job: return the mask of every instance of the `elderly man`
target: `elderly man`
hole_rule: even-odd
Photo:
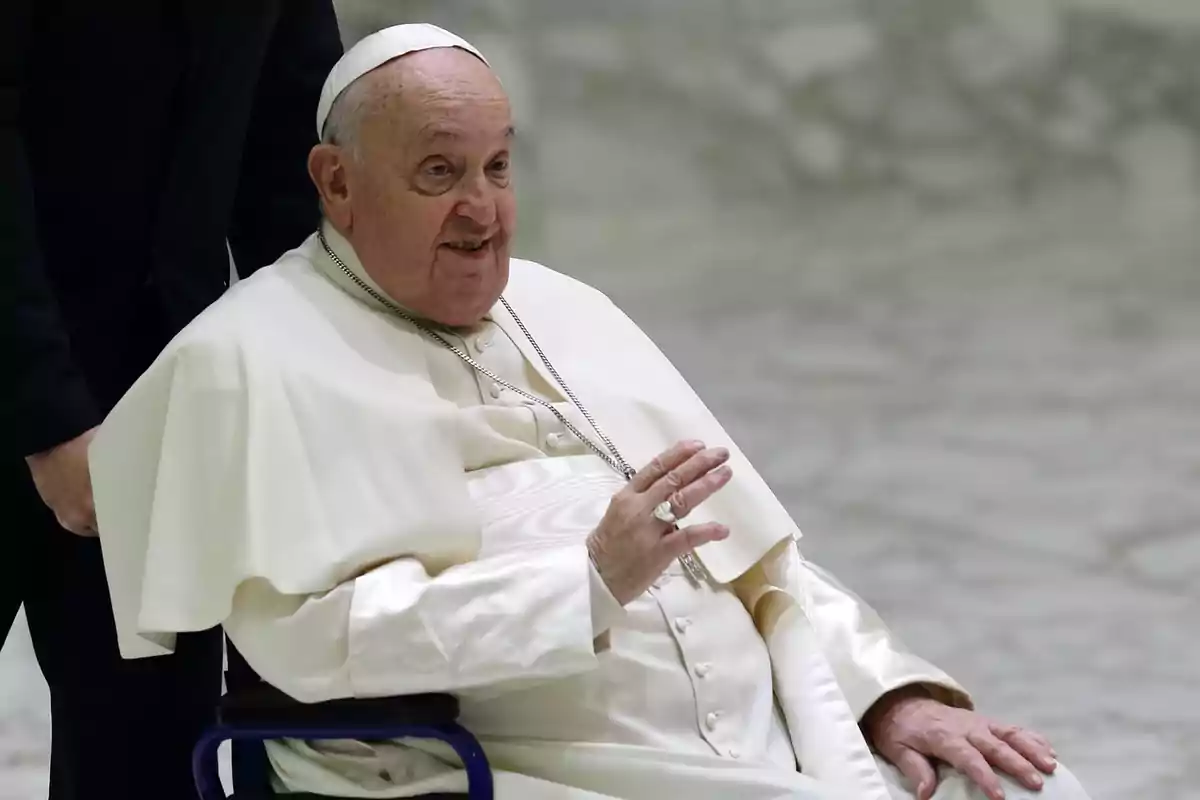
[[[350,50],[329,75],[317,114],[322,140],[308,158],[326,220],[308,241],[239,285],[181,334],[104,423],[92,451],[96,504],[114,605],[127,657],[169,652],[173,634],[220,624],[263,679],[302,701],[452,691],[494,765],[499,796],[514,798],[941,798],[1086,797],[1041,736],[976,715],[965,692],[946,674],[905,651],[863,603],[798,554],[796,526],[681,376],[631,321],[593,288],[508,254],[515,223],[511,113],[500,83],[474,47],[433,26],[407,25],[380,31]],[[420,742],[286,742],[269,746],[281,790],[347,797],[392,797],[463,789],[464,776],[444,751]]]

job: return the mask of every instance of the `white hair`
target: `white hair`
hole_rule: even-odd
[[[372,91],[371,81],[366,80],[366,75],[349,85],[333,102],[323,128],[321,142],[342,147],[357,161],[361,155],[360,144],[361,124],[371,103],[376,99],[377,93]]]

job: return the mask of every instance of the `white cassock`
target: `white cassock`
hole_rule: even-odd
[[[967,696],[949,676],[903,649],[870,608],[799,554],[794,522],[688,385],[640,330],[599,292],[536,264],[513,260],[506,297],[566,381],[630,463],[640,466],[681,438],[730,447],[734,479],[687,521],[721,520],[733,534],[697,551],[714,582],[696,583],[675,566],[622,610],[591,568],[583,541],[623,481],[545,409],[492,382],[376,303],[333,265],[315,238],[240,283],[177,338],[110,415],[91,448],[95,498],[122,651],[128,658],[170,652],[174,633],[222,624],[246,659],[267,681],[303,701],[447,691],[461,698],[461,721],[479,737],[493,765],[499,798],[888,800],[909,797],[895,771],[871,754],[856,721],[886,691],[919,681],[951,704],[969,705]],[[430,743],[273,742],[268,749],[283,789],[348,797],[393,797],[465,789],[465,777],[446,750]],[[582,431],[590,433],[502,304],[476,330],[446,336],[498,376],[550,401]],[[1038,797],[1084,798],[1075,779],[1061,767]],[[945,768],[939,800],[974,798],[964,777]],[[327,226],[331,247],[366,280],[348,242]],[[1026,795],[1009,781],[1009,798]]]

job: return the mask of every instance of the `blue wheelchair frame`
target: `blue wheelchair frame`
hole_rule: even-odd
[[[218,748],[225,740],[233,743],[235,800],[271,800],[276,797],[271,788],[270,772],[263,741],[286,738],[314,740],[353,739],[368,741],[402,738],[434,739],[448,743],[461,760],[468,780],[468,794],[456,796],[476,800],[493,800],[494,790],[490,765],[477,739],[457,722],[458,701],[450,695],[420,695],[393,698],[336,700],[313,704],[302,704],[263,682],[229,642],[227,646],[229,668],[226,674],[227,695],[223,698],[216,723],[208,729],[194,747],[192,761],[193,776],[201,800],[226,800],[218,769]]]

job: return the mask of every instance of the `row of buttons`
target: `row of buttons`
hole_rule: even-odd
[[[694,674],[700,678],[704,678],[711,670],[712,666],[711,662],[700,662],[695,665],[693,669]],[[675,619],[674,623],[676,630],[681,634],[685,634],[692,623],[689,617],[680,617]],[[710,713],[709,717],[714,719],[714,723],[710,724],[710,730],[715,724],[715,715]]]
[[[706,714],[704,718],[704,725],[710,733],[715,731],[722,717],[722,712],[717,709]],[[693,623],[689,617],[676,617],[673,622],[674,628],[679,634],[684,635]],[[693,672],[698,678],[703,679],[712,671],[712,663],[705,661],[694,665]],[[734,746],[725,751],[730,758],[739,759],[741,755],[740,750]]]

